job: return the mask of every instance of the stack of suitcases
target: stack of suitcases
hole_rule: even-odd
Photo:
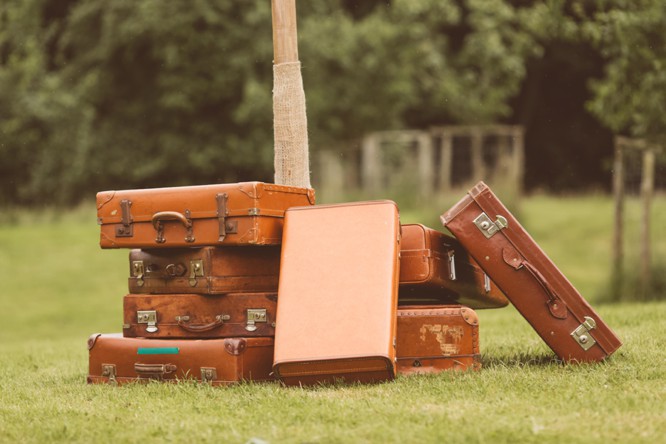
[[[102,248],[129,248],[129,293],[124,297],[122,334],[93,334],[89,340],[89,383],[119,384],[129,382],[195,380],[217,385],[248,381],[278,380],[289,386],[337,382],[379,382],[393,379],[397,374],[434,373],[449,369],[480,369],[479,324],[475,309],[506,307],[510,300],[562,360],[578,362],[603,360],[621,345],[619,340],[533,241],[485,184],[480,183],[441,218],[454,237],[418,224],[400,225],[397,205],[390,201],[371,201],[332,205],[315,205],[314,190],[255,182],[201,186],[102,192],[96,196]]]

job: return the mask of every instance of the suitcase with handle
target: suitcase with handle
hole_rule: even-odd
[[[479,322],[477,314],[470,308],[459,305],[436,305],[432,306],[399,306],[397,321],[397,344],[396,349],[398,373],[406,375],[414,374],[437,373],[447,370],[463,370],[472,369],[476,370],[481,368],[479,342]]]
[[[89,359],[89,370],[86,382],[118,385],[134,382],[194,380],[214,385],[227,385],[245,381],[272,381],[271,370],[273,351],[273,338],[238,338],[191,340],[126,338],[119,334],[94,334],[88,339]]]
[[[455,238],[420,224],[404,224],[402,228],[402,237],[400,257],[400,281],[399,304],[460,304],[475,309],[505,307],[509,301],[469,255]]]
[[[395,334],[399,264],[398,260],[400,233],[398,210],[394,202],[376,201],[289,209],[286,213],[278,296],[279,300],[275,338],[274,372],[287,385],[327,383],[342,379],[346,382],[378,382],[392,379],[395,374]]]
[[[240,183],[98,192],[97,197],[97,209],[98,223],[101,228],[100,247],[105,248],[155,248],[235,245],[278,245],[281,241],[284,211],[291,206],[314,205],[314,191],[310,189],[255,182]]]
[[[263,336],[274,337],[277,301],[277,293],[233,293],[222,295],[189,294],[129,294],[124,297],[123,306],[124,317],[123,336],[128,337],[163,338],[211,338]]]
[[[469,252],[540,336],[561,359],[570,362],[593,362],[605,359],[621,346],[621,341],[567,279],[495,195],[485,183],[479,182],[464,198],[441,216],[442,222]]]
[[[130,266],[129,289],[130,293],[150,293],[154,294],[179,293],[222,294],[232,292],[277,292],[279,272],[280,246],[265,246],[249,248],[241,246],[229,246],[227,247],[213,247],[141,250],[137,249],[130,250],[129,261]]]

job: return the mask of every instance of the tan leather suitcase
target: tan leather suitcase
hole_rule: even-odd
[[[237,338],[192,340],[125,338],[120,334],[94,334],[88,339],[89,359],[89,370],[87,382],[118,385],[133,382],[194,380],[214,385],[227,385],[243,381],[272,381],[271,370],[273,351],[273,338]]]
[[[170,249],[131,250],[129,256],[130,271],[129,288],[130,293],[150,293],[154,294],[179,293],[222,294],[232,292],[277,292],[279,273],[280,246],[264,246],[249,248],[241,246],[222,247],[182,248]]]
[[[277,302],[277,293],[231,293],[223,295],[180,294],[155,295],[151,294],[129,294],[124,297],[123,306],[124,317],[123,332],[124,337],[171,338],[213,338],[255,336],[274,336]]]
[[[398,373],[403,375],[437,373],[447,370],[464,370],[471,369],[476,370],[481,368],[479,342],[479,322],[477,314],[470,308],[459,305],[436,305],[432,306],[400,306],[397,315],[397,344],[396,348]]]
[[[400,277],[399,304],[460,304],[476,309],[505,307],[509,301],[469,255],[455,238],[420,224],[404,224],[402,228],[402,237],[400,257]]]
[[[288,209],[286,213],[279,286],[274,365],[275,374],[287,385],[326,383],[341,380],[348,382],[378,382],[392,379],[395,374],[395,334],[399,264],[398,260],[400,229],[397,205],[389,200]]]
[[[99,192],[97,196],[97,209],[98,223],[101,227],[100,247],[105,248],[154,248],[232,245],[275,245],[281,242],[284,211],[291,206],[314,205],[314,190],[259,182],[245,182],[241,183]]]
[[[610,328],[599,316],[494,194],[486,184],[479,182],[464,198],[441,216],[442,222],[470,253],[541,337],[562,360],[573,362],[599,361],[609,356],[621,346],[621,341]]]

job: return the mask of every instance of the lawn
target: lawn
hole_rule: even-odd
[[[0,224],[0,298],[3,320],[0,330],[0,442],[229,442],[233,443],[424,442],[659,442],[666,434],[666,302],[601,304],[608,279],[612,203],[606,196],[562,197],[536,196],[523,201],[519,215],[529,231],[624,341],[624,345],[609,361],[600,364],[572,366],[556,363],[552,353],[513,308],[479,311],[483,369],[477,372],[449,373],[428,377],[398,378],[395,382],[371,386],[300,388],[285,388],[275,384],[247,384],[226,388],[213,388],[193,383],[116,387],[86,385],[87,361],[86,341],[90,333],[121,331],[122,296],[126,293],[127,251],[100,251],[94,208],[85,207],[66,213],[17,213]],[[657,258],[666,256],[666,202],[661,198],[655,206],[654,243]],[[424,222],[434,227],[440,210],[405,210],[402,222]]]

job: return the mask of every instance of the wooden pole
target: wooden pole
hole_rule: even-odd
[[[274,64],[278,65],[282,63],[298,62],[297,26],[296,17],[296,7],[295,0],[272,0],[273,41],[274,55]]]
[[[654,150],[650,148],[646,148],[643,153],[641,192],[642,208],[641,239],[640,280],[642,297],[646,298],[651,278],[651,254],[650,235],[651,205],[654,188],[655,154]]]
[[[618,136],[615,139],[615,149],[613,169],[614,218],[614,225],[613,236],[611,290],[613,299],[619,300],[622,292],[623,276],[623,234],[624,202],[624,173],[623,148]]]
[[[309,151],[305,97],[298,53],[296,15],[296,0],[272,0],[272,13],[274,60],[273,114],[274,120],[274,157],[275,183],[279,184],[306,188],[310,188]]]

